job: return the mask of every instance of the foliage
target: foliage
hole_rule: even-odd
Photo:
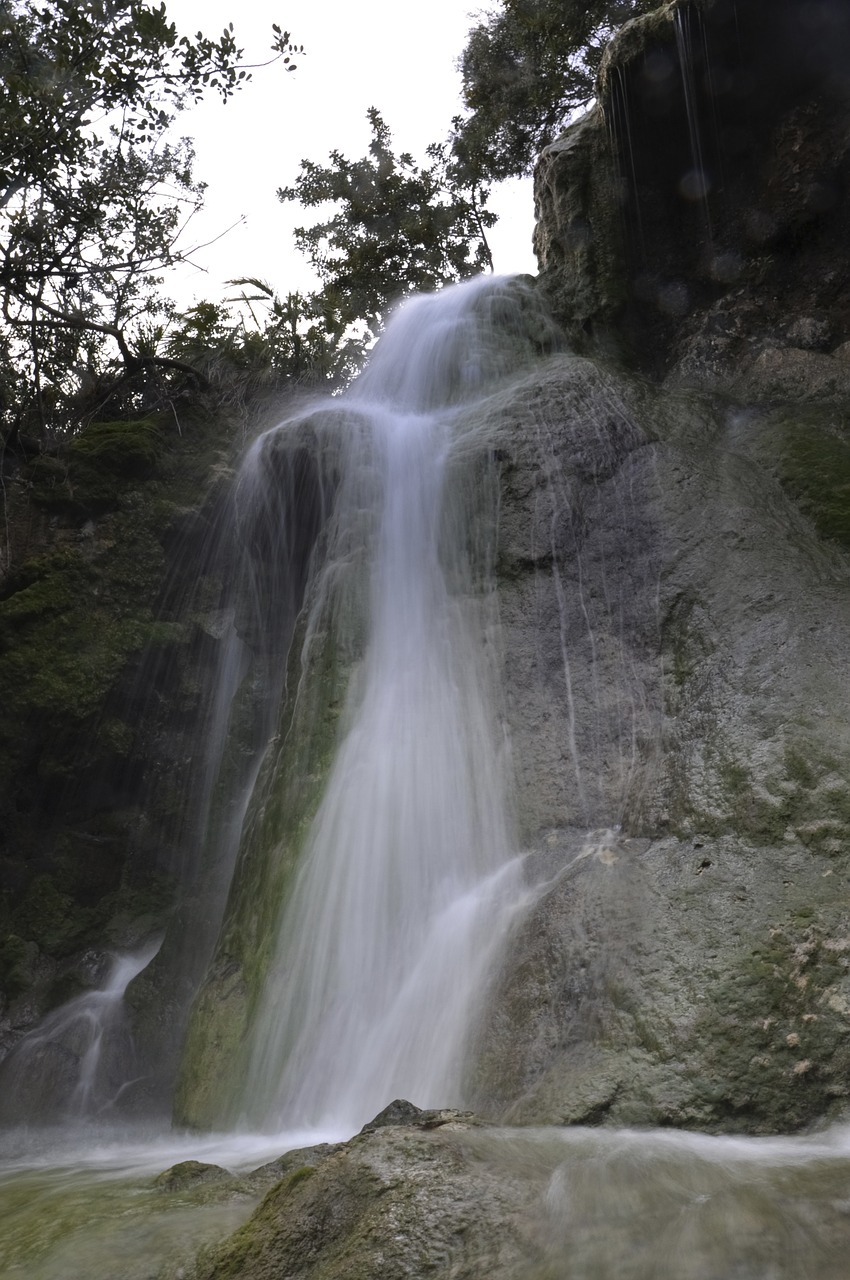
[[[470,182],[446,145],[433,144],[427,148],[427,164],[417,165],[409,153],[395,154],[391,147],[391,134],[379,112],[374,107],[367,114],[373,133],[368,155],[353,162],[334,150],[327,168],[306,159],[294,186],[278,191],[281,201],[297,199],[306,209],[335,204],[335,212],[314,226],[296,229],[296,244],[306,253],[323,284],[322,290],[309,301],[306,317],[325,329],[335,343],[344,346],[353,324],[365,325],[364,340],[374,335],[393,300],[415,290],[433,290],[449,282],[471,276],[492,265],[485,232],[497,219],[486,207],[488,192],[478,183]]]
[[[158,294],[159,272],[186,257],[179,237],[203,198],[203,186],[193,179],[191,145],[165,138],[178,111],[211,89],[225,98],[249,78],[230,25],[218,39],[179,37],[164,8],[143,0],[0,0],[0,237],[1,355],[9,371],[4,386],[8,426],[29,425],[41,430],[59,427],[86,403],[99,400],[117,375],[131,377],[161,358],[149,348],[150,320],[168,309]],[[287,34],[274,27],[273,54],[291,69],[293,49]]]
[[[587,104],[594,94],[594,81],[604,47],[614,30],[629,18],[655,7],[654,0],[594,0],[581,4],[576,0],[502,0],[502,5],[472,29],[460,61],[464,99],[471,114],[455,120],[454,150],[458,163],[465,167],[471,179],[496,180],[528,172],[537,154],[564,125],[573,111]]]
[[[228,397],[248,398],[264,392],[279,390],[282,383],[309,385],[347,379],[354,372],[359,354],[337,332],[335,317],[325,318],[314,297],[293,291],[281,297],[267,281],[247,276],[228,282],[239,289],[238,295],[218,303],[202,301],[182,316],[168,338],[166,349],[173,358],[190,363],[202,373],[212,388]]]

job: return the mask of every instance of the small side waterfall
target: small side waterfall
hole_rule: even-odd
[[[295,458],[310,433],[327,511],[324,533],[315,541],[302,621],[296,629],[301,659],[290,662],[289,714],[280,723],[279,758],[257,785],[229,919],[242,912],[251,862],[293,858],[287,837],[266,818],[299,750],[293,723],[316,696],[316,669],[333,663],[348,687],[337,715],[336,746],[293,871],[287,876],[275,922],[252,945],[270,958],[246,1026],[230,1120],[250,1127],[353,1130],[400,1094],[423,1106],[461,1103],[464,1071],[478,1006],[523,893],[512,828],[507,743],[498,719],[497,618],[493,563],[498,497],[492,451],[475,433],[471,408],[536,351],[526,310],[533,306],[521,283],[485,279],[408,303],[393,319],[364,373],[343,397],[316,405],[263,436],[249,454],[239,486],[243,521],[250,525],[250,504],[283,454]],[[301,770],[315,780],[316,762]]]
[[[133,952],[114,955],[101,987],[80,994],[53,1011],[16,1046],[0,1068],[0,1115],[11,1123],[48,1118],[77,1119],[101,1114],[112,1107],[128,1084],[134,1081],[134,1047],[123,1001],[128,984],[148,966],[160,947],[161,937]]]

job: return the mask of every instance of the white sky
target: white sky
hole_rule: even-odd
[[[277,201],[276,188],[294,183],[302,157],[323,163],[334,148],[353,160],[365,155],[371,137],[365,111],[374,104],[392,130],[394,147],[423,160],[426,144],[446,137],[452,116],[460,112],[460,78],[455,66],[476,11],[475,0],[431,0],[427,6],[408,6],[397,0],[293,0],[283,7],[270,0],[167,0],[167,12],[182,34],[204,33],[216,37],[231,20],[246,62],[259,62],[270,56],[271,24],[275,21],[306,49],[293,74],[279,64],[254,71],[252,81],[225,104],[213,98],[178,118],[178,132],[194,139],[196,150],[195,176],[208,184],[205,212],[191,224],[189,237],[193,243],[208,241],[244,217],[244,222],[195,258],[204,270],[187,271],[181,281],[169,280],[170,290],[183,306],[203,297],[214,301],[227,294],[227,278],[258,275],[281,292],[315,287],[308,265],[293,243],[292,228],[316,221],[316,211]],[[534,209],[529,179],[502,185],[491,202],[501,221],[489,235],[498,272],[537,271],[530,244]]]

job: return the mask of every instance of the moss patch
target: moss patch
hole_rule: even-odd
[[[830,1113],[850,1091],[850,1017],[838,1019],[826,1004],[850,977],[850,939],[812,922],[812,913],[803,906],[791,912],[783,923],[772,926],[750,951],[741,953],[724,981],[711,988],[709,1005],[694,1028],[703,1047],[706,1075],[698,1084],[718,1128],[728,1131],[776,1132],[796,1129]]]
[[[835,416],[822,411],[813,413],[799,421],[787,424],[785,443],[780,456],[780,476],[787,489],[811,518],[820,536],[850,548],[850,441],[847,424]]]
[[[136,478],[146,478],[154,472],[163,449],[163,429],[155,419],[145,418],[133,421],[93,422],[75,439],[71,447],[72,458],[76,461],[84,460],[89,466],[114,475]]]
[[[41,455],[30,464],[27,473],[31,496],[37,504],[51,511],[75,518],[98,515],[120,507],[123,497],[130,488],[155,476],[161,471],[167,455],[167,436],[163,426],[155,417],[130,421],[94,422],[74,438],[61,456]]]
[[[850,781],[844,775],[843,762],[800,734],[787,741],[781,767],[769,773],[731,755],[713,752],[706,757],[714,784],[705,790],[702,804],[695,808],[691,800],[692,793],[685,779],[678,779],[679,812],[676,822],[683,836],[696,831],[712,836],[737,833],[756,846],[781,846],[789,837],[822,856],[837,857],[850,849]]]

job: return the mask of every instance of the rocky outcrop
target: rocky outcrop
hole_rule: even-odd
[[[850,585],[842,443],[815,415],[806,426],[795,409],[747,409],[681,391],[651,391],[576,357],[560,357],[487,409],[502,461],[500,588],[506,693],[522,832],[537,900],[518,932],[484,1028],[470,1098],[483,1113],[525,1123],[610,1122],[684,1125],[718,1130],[775,1131],[843,1111],[850,1060],[850,919],[839,887],[850,876]]]
[[[192,1280],[300,1278],[362,1280],[379,1275],[394,1280],[433,1273],[485,1278],[527,1275],[542,1251],[534,1239],[534,1216],[530,1209],[540,1195],[540,1180],[478,1158],[474,1137],[482,1131],[481,1122],[468,1113],[419,1111],[408,1104],[404,1114],[378,1120],[328,1158],[297,1168],[275,1185],[247,1225],[198,1264]]]
[[[625,26],[607,49],[601,72],[598,107],[542,153],[536,174],[537,244],[543,283],[569,333],[582,349],[615,349],[654,375],[672,374],[676,381],[729,388],[766,347],[831,351],[850,335],[847,250],[850,213],[847,179],[850,138],[850,82],[847,77],[850,19],[840,3],[810,4],[796,0],[781,7],[759,0],[734,5],[722,0],[675,0]]]

